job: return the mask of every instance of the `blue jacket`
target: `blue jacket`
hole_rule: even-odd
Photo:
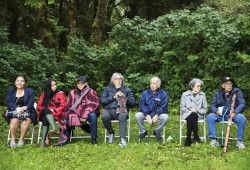
[[[155,94],[154,95],[150,88],[144,91],[143,91],[141,96],[139,106],[140,110],[145,116],[150,115],[152,118],[155,114],[159,115],[162,114],[167,114],[168,112],[168,96],[167,92],[166,92],[160,88],[159,88]]]
[[[38,123],[37,120],[37,113],[34,107],[35,97],[33,89],[29,88],[25,88],[24,91],[24,103],[26,107],[27,105],[27,110],[30,114],[30,117],[34,125],[36,125]],[[17,91],[16,87],[12,86],[7,89],[6,99],[5,97],[5,102],[8,108],[8,110],[15,110],[17,106],[15,102],[16,93]],[[8,118],[7,120],[8,124],[10,120]]]
[[[239,88],[233,88],[227,99],[226,100],[224,89],[222,89],[214,93],[210,106],[210,109],[211,113],[215,113],[218,111],[218,107],[225,106],[223,110],[223,115],[226,110],[227,107],[227,111],[226,114],[229,114],[230,110],[230,106],[232,101],[232,97],[235,92],[236,94],[236,99],[234,108],[234,112],[237,114],[239,113],[243,113],[246,107],[246,103],[242,92]]]
[[[124,93],[127,98],[127,109],[128,111],[130,107],[131,108],[135,106],[135,98],[133,93],[131,89],[127,88],[124,84],[118,91],[114,88],[114,86],[110,84],[104,89],[101,95],[100,100],[101,104],[103,105],[105,109],[116,109],[117,107],[117,101],[114,97],[117,92],[120,91]]]

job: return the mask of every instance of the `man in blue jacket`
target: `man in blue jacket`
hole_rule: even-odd
[[[214,93],[210,106],[210,109],[211,113],[207,116],[208,132],[208,137],[212,139],[210,145],[214,147],[219,146],[219,144],[217,140],[216,123],[217,122],[222,121],[223,116],[225,113],[224,117],[225,121],[229,119],[230,113],[231,111],[231,115],[233,119],[233,122],[237,123],[238,128],[237,137],[236,148],[237,146],[240,150],[241,149],[245,148],[243,141],[244,135],[244,131],[246,122],[246,118],[245,117],[242,113],[243,113],[246,107],[246,103],[242,92],[239,88],[234,88],[233,86],[234,80],[228,77],[226,77],[222,79],[222,88],[218,91]],[[233,107],[232,105],[232,99],[235,94],[236,94],[235,103]]]
[[[139,137],[140,139],[144,139],[147,134],[147,131],[144,125],[144,120],[147,120],[148,123],[151,124],[158,122],[158,126],[154,129],[154,134],[157,140],[161,141],[162,139],[161,132],[164,127],[169,119],[168,112],[168,96],[167,92],[166,92],[160,88],[161,82],[160,78],[158,77],[153,77],[150,82],[150,88],[149,88],[142,93],[139,104],[140,112],[136,113],[135,115],[135,119],[139,127],[140,132]]]

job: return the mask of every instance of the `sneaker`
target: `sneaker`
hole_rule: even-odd
[[[17,147],[16,146],[16,145],[15,141],[11,141],[10,143],[10,147],[13,148]]]
[[[108,144],[109,142],[109,144],[113,144],[114,142],[114,134],[109,134]]]
[[[18,145],[17,143],[17,147],[22,147],[24,145],[24,141],[19,140]]]
[[[245,147],[244,143],[242,142],[244,141],[241,141],[237,140],[236,145],[237,148],[238,146],[238,149],[244,149]]]
[[[155,135],[157,141],[158,139],[159,141],[162,140],[162,137],[160,133],[155,131],[154,131],[153,135]]]
[[[91,143],[94,144],[92,145],[97,144],[97,142],[96,138],[91,138]]]
[[[219,142],[215,139],[212,139],[211,143],[210,141],[210,146],[215,147],[219,146]]]
[[[126,147],[127,146],[126,139],[122,138],[120,141],[119,146],[122,147]]]
[[[145,133],[140,133],[139,135],[139,139],[144,139],[147,135],[147,131],[143,132]]]
[[[196,143],[201,143],[201,140],[198,134],[197,133],[195,134],[194,135],[193,141]]]

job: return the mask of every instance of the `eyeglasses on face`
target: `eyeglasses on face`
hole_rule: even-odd
[[[114,80],[122,80],[122,78],[120,77],[118,78],[114,78]]]

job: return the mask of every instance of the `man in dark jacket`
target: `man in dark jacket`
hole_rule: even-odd
[[[114,131],[111,124],[111,120],[117,120],[119,121],[120,141],[119,146],[123,147],[127,146],[126,141],[126,132],[128,115],[129,109],[135,106],[135,98],[133,92],[123,84],[123,76],[119,73],[114,73],[111,78],[110,84],[103,90],[100,100],[105,109],[102,115],[102,121],[109,134],[109,138],[108,143],[111,144],[114,142]],[[125,105],[128,108],[119,108]]]
[[[140,132],[139,137],[140,139],[144,139],[147,134],[147,131],[144,125],[144,120],[147,120],[148,123],[151,124],[158,122],[158,126],[154,129],[154,134],[157,140],[161,141],[162,139],[161,132],[164,127],[169,119],[168,112],[168,96],[167,92],[166,92],[160,88],[161,82],[160,78],[158,77],[153,77],[150,82],[150,88],[149,88],[142,93],[139,105],[140,111],[141,112],[136,113],[135,118],[136,121],[139,127]]]
[[[214,93],[210,106],[210,109],[211,113],[207,116],[208,130],[208,137],[212,139],[210,145],[214,147],[219,146],[219,144],[217,140],[216,123],[217,122],[222,121],[223,117],[224,113],[225,114],[224,119],[226,121],[230,118],[230,112],[234,122],[237,123],[238,129],[236,146],[240,149],[246,148],[245,147],[243,141],[244,135],[244,131],[246,122],[246,118],[245,117],[242,113],[243,113],[246,107],[246,103],[242,92],[239,88],[234,88],[233,86],[234,80],[228,77],[226,77],[222,79],[222,88],[218,91]],[[233,107],[232,105],[232,99],[235,94],[236,94],[235,103]]]

